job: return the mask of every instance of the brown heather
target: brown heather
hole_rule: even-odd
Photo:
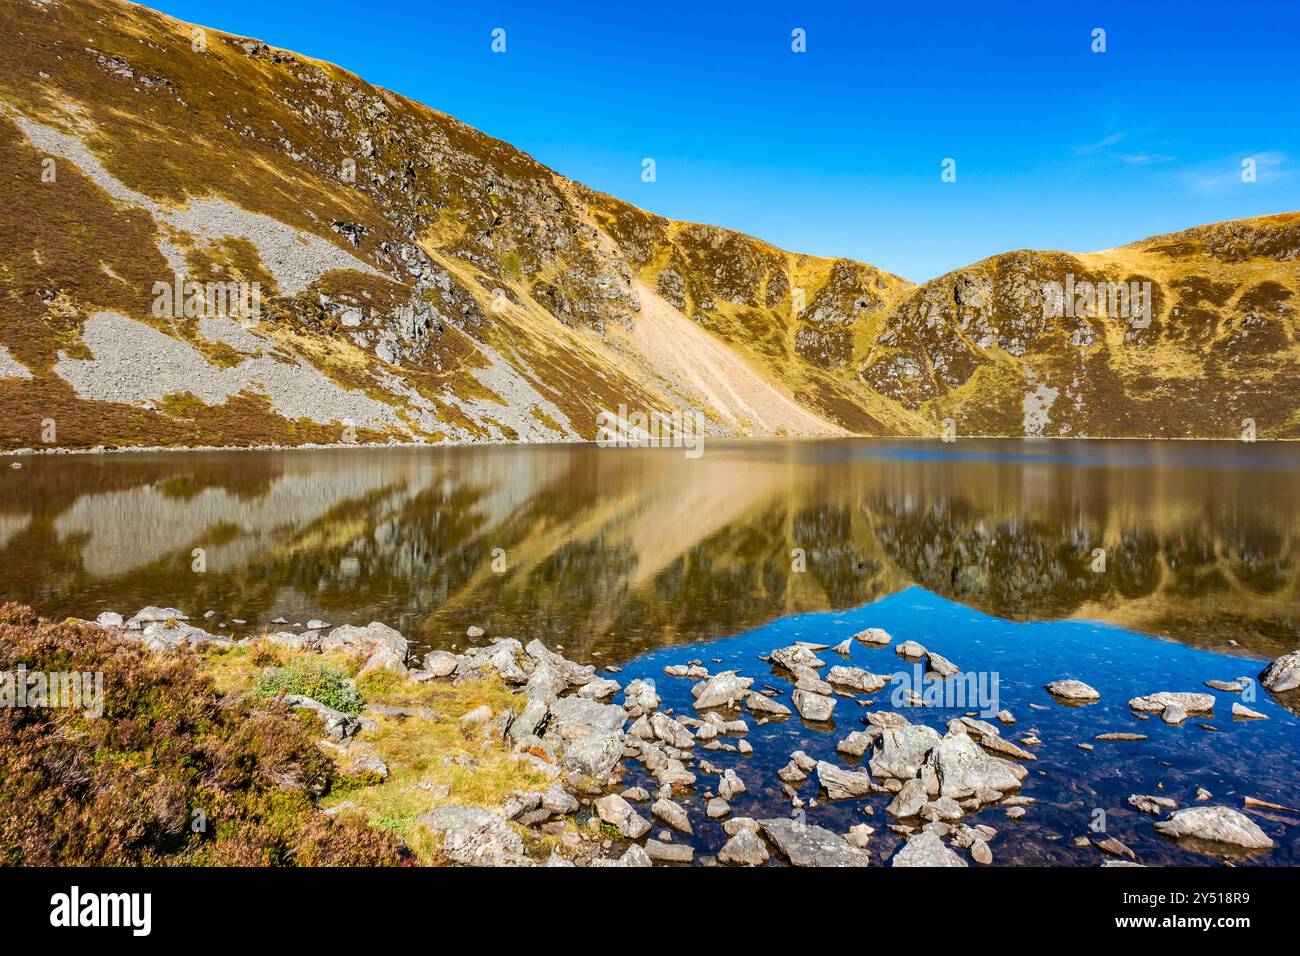
[[[92,718],[75,709],[0,708],[0,863],[7,865],[381,865],[399,863],[398,843],[389,831],[373,828],[356,819],[332,820],[316,807],[317,798],[328,790],[336,769],[305,731],[281,706],[240,697],[220,698],[192,653],[156,655],[92,626],[42,621],[27,606],[0,605],[0,670],[103,672],[104,715]],[[195,810],[207,817],[203,832],[192,832]]]

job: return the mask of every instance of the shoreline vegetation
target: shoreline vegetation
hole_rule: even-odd
[[[46,622],[24,605],[0,605],[0,669],[10,674],[102,673],[103,694],[95,713],[69,705],[11,705],[0,711],[0,750],[7,771],[0,783],[0,860],[9,865],[450,865],[647,866],[655,864],[865,866],[873,862],[871,834],[882,825],[905,838],[889,866],[965,866],[992,863],[997,827],[964,823],[964,815],[993,807],[1016,821],[1037,801],[1020,790],[1042,741],[1029,731],[1012,743],[1012,713],[948,720],[946,734],[908,719],[903,710],[926,705],[914,688],[892,710],[877,706],[835,748],[849,768],[796,751],[776,774],[792,810],[790,818],[759,819],[732,813],[751,789],[768,790],[757,763],[721,770],[708,757],[723,752],[749,758],[751,724],[791,718],[826,727],[837,704],[868,706],[857,694],[881,694],[892,678],[823,660],[826,650],[847,657],[855,641],[894,654],[942,684],[962,672],[951,660],[872,627],[834,646],[797,642],[761,657],[794,686],[786,706],[776,689],[730,669],[712,675],[699,661],[667,665],[665,676],[690,681],[696,716],[663,707],[652,680],[614,680],[621,668],[575,663],[538,642],[496,637],[457,654],[437,649],[418,657],[402,634],[381,623],[334,626],[318,619],[241,639],[207,632],[175,608],[146,607],[128,619],[107,611],[95,621]],[[1128,801],[1170,840],[1221,859],[1244,861],[1277,845],[1245,812],[1210,800],[1208,791],[1189,808],[1166,796],[1135,794]],[[860,800],[874,794],[891,798],[885,811],[839,835],[807,819],[820,801]],[[1173,724],[1214,710],[1213,694],[1158,692],[1129,701],[1129,708]],[[1259,681],[1277,695],[1300,689],[1300,650],[1269,663]],[[702,812],[722,822],[728,839],[716,856],[696,857],[690,816]],[[1086,704],[1100,695],[1084,682],[1065,678],[1044,688],[1061,707]],[[1134,852],[1113,837],[1094,842],[1104,865],[1138,865]],[[630,762],[642,763],[658,789],[625,785]],[[1300,812],[1247,798],[1243,809]],[[1233,716],[1259,720],[1265,716],[1233,702]],[[1242,691],[1240,683],[1206,681],[1226,695]],[[1096,740],[1138,739],[1143,735],[1110,733]],[[815,775],[817,789],[794,789]],[[486,636],[471,626],[471,643]]]

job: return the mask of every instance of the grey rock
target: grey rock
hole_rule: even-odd
[[[904,782],[902,787],[896,795],[894,799],[886,808],[886,812],[901,819],[917,816],[928,801],[928,797],[924,783],[917,777]]]
[[[695,698],[693,707],[698,711],[722,707],[732,708],[738,705],[745,697],[753,682],[751,678],[742,677],[735,671],[723,671],[692,687],[692,693]]]
[[[883,629],[879,628],[869,628],[854,635],[854,639],[865,644],[880,646],[888,645],[892,640],[891,635]]]
[[[792,671],[799,667],[808,667],[816,670],[826,665],[816,654],[804,644],[794,644],[789,646],[773,650],[769,655],[770,659]]]
[[[1225,806],[1190,807],[1176,812],[1167,820],[1153,824],[1160,833],[1179,840],[1188,839],[1205,843],[1220,844],[1251,850],[1271,849],[1276,845],[1255,822],[1239,811]]]
[[[416,823],[429,827],[433,832],[441,834],[443,852],[454,862],[465,865],[484,866],[518,865],[525,862],[523,843],[520,838],[501,817],[480,809],[466,807],[450,806],[435,809],[416,818]]]
[[[891,777],[901,780],[906,780],[917,776],[928,752],[941,740],[940,734],[932,728],[922,725],[908,725],[899,727],[886,727],[876,739],[876,750],[869,763],[872,774],[879,777]]]
[[[765,835],[792,865],[802,867],[863,867],[869,864],[870,854],[851,845],[840,836],[826,829],[787,819],[768,819],[759,823]]]
[[[934,747],[926,761],[934,768],[939,783],[941,795],[958,799],[977,794],[982,790],[999,791],[1017,790],[1027,773],[1021,766],[988,754],[966,734],[955,734],[943,738]]]
[[[826,676],[826,681],[832,684],[853,689],[865,693],[874,693],[886,687],[890,682],[890,677],[875,674],[860,668],[837,665],[830,668]]]
[[[674,829],[686,834],[692,834],[693,832],[686,810],[674,801],[660,798],[651,807],[652,814]]]
[[[579,801],[557,784],[554,784],[541,794],[541,806],[554,814],[566,815],[576,813],[580,806]]]
[[[1247,707],[1238,702],[1233,702],[1231,711],[1234,718],[1244,720],[1265,720],[1269,718],[1264,714]]]
[[[459,656],[446,651],[432,651],[423,658],[423,670],[435,677],[447,677],[453,675],[462,660]]]
[[[804,690],[795,689],[792,693],[792,701],[800,714],[805,720],[816,722],[825,722],[830,720],[836,704],[834,699]]]
[[[567,745],[559,763],[563,769],[597,779],[603,779],[610,773],[622,758],[624,735],[618,731],[593,730]]]
[[[1133,709],[1144,712],[1161,713],[1171,706],[1182,710],[1189,714],[1207,714],[1213,712],[1215,697],[1209,694],[1182,692],[1161,692],[1131,699],[1128,703]]]
[[[772,717],[783,718],[791,716],[792,712],[787,706],[760,693],[752,691],[746,696],[746,707],[753,714],[760,717]]]
[[[694,854],[693,848],[687,845],[668,843],[657,840],[648,840],[645,846],[644,851],[648,859],[654,862],[686,864],[692,861]]]
[[[872,792],[872,782],[869,774],[863,770],[850,772],[824,761],[815,764],[819,782],[830,800],[852,799],[862,797]]]
[[[1053,696],[1063,700],[1084,702],[1099,700],[1101,696],[1099,692],[1084,682],[1072,679],[1064,679],[1047,684],[1046,688]]]
[[[1275,692],[1285,692],[1300,689],[1300,649],[1287,654],[1282,655],[1271,662],[1259,675],[1260,682],[1268,689]]]
[[[769,854],[764,843],[751,829],[744,828],[737,831],[724,845],[718,854],[719,862],[730,865],[747,866],[760,866],[768,861]]]
[[[957,854],[944,844],[938,836],[928,831],[923,831],[907,839],[907,843],[893,856],[890,862],[891,867],[966,867],[967,863]]]

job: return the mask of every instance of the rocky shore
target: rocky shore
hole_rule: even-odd
[[[102,613],[95,624],[160,651],[189,645],[216,668],[244,654],[278,663],[316,658],[351,661],[350,688],[383,688],[397,704],[372,701],[353,714],[301,693],[279,694],[289,705],[319,721],[321,746],[359,786],[325,812],[377,814],[364,797],[401,779],[407,792],[399,832],[410,843],[428,837],[434,860],[460,865],[641,866],[664,864],[862,866],[881,861],[872,839],[882,827],[902,840],[884,862],[897,867],[990,865],[1007,828],[1034,811],[1034,752],[1053,745],[1028,728],[1011,740],[1018,716],[1004,709],[988,720],[972,710],[937,729],[923,722],[927,702],[915,689],[889,700],[891,676],[828,661],[832,654],[848,659],[855,642],[879,650],[892,646],[903,665],[940,682],[963,674],[958,665],[914,641],[897,642],[880,628],[865,629],[835,646],[800,641],[773,649],[761,659],[788,692],[734,669],[711,673],[700,659],[664,666],[665,679],[690,682],[690,713],[663,706],[657,681],[641,678],[619,683],[617,668],[578,663],[532,639],[488,638],[476,627],[466,634],[476,644],[462,654],[434,650],[417,658],[405,636],[381,623],[335,626],[319,620],[241,639],[206,631],[174,608],[146,607],[129,618]],[[1241,808],[1228,806],[1201,787],[1191,808],[1166,795],[1134,793],[1128,801],[1167,841],[1220,859],[1246,859],[1272,850],[1276,842],[1246,811],[1278,811],[1266,819],[1282,819],[1291,809],[1248,798]],[[815,759],[800,749],[777,758],[776,780],[765,779],[748,737],[768,722],[798,720],[813,733],[838,735],[830,721],[837,708],[861,711],[860,726],[835,741],[837,760]],[[1174,725],[1212,712],[1219,701],[1212,692],[1156,690],[1127,702],[1133,716]],[[427,726],[453,733],[457,752],[391,756],[393,729]],[[1300,650],[1273,660],[1257,679],[1284,704],[1300,686]],[[1075,837],[1075,846],[1095,846],[1101,866],[1141,865],[1137,854],[1115,837],[1094,833]],[[1046,706],[1087,707],[1102,694],[1075,677],[1046,684]],[[865,819],[840,832],[817,824],[819,806],[858,801]],[[464,772],[450,784],[414,779],[405,764],[440,759]],[[692,838],[702,821],[720,821],[727,840],[715,853],[700,853]],[[1221,694],[1240,694],[1251,679],[1208,679],[1205,687]],[[1126,730],[1098,726],[1094,740],[1111,743],[1145,738]],[[1268,718],[1235,700],[1230,708],[1236,721]],[[772,814],[772,790],[788,804],[783,815]],[[740,768],[715,766],[723,755],[745,759]],[[1000,812],[1007,824],[990,826],[987,811]],[[454,695],[420,704],[421,693]]]

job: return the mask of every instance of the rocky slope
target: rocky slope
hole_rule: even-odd
[[[917,287],[887,316],[860,372],[866,385],[930,420],[951,419],[957,434],[1141,437],[1241,437],[1251,419],[1258,438],[1300,436],[1300,338],[1300,212],[1206,226],[1144,240],[1115,249],[1085,254],[1020,250],[990,258]]]
[[[601,409],[701,411],[712,435],[935,435],[949,417],[959,433],[1235,435],[1242,417],[1255,417],[1261,437],[1294,435],[1296,217],[1227,224],[1083,257],[1015,252],[919,287],[863,263],[797,255],[722,228],[664,220],[566,179],[508,145],[331,65],[112,0],[16,0],[0,9],[0,151],[3,167],[0,327],[0,448],[392,441],[550,441],[595,438]],[[1150,276],[1157,285],[1155,323],[1135,338],[1096,325],[1086,346],[1067,345],[1072,329],[1044,326],[1032,283],[1071,268],[1078,275]],[[199,307],[158,304],[177,276],[208,289]],[[211,288],[257,289],[255,311],[214,305]]]

